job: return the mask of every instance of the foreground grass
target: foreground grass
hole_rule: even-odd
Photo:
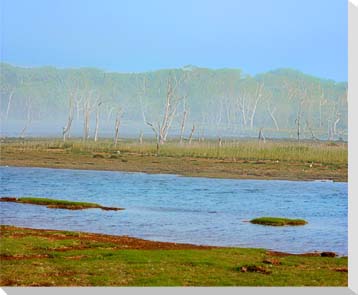
[[[51,208],[77,210],[95,208],[99,208],[105,210],[122,210],[122,208],[111,207],[107,207],[100,205],[96,203],[83,202],[79,202],[63,200],[50,199],[46,198],[24,197],[19,198],[13,197],[1,197],[0,201],[5,202],[13,202],[26,204],[41,205]]]
[[[64,143],[58,139],[29,139],[25,140],[13,139],[1,139],[1,159],[2,165],[17,166],[29,166],[80,169],[115,170],[136,172],[157,173],[171,173],[189,176],[253,179],[279,179],[304,180],[327,179],[337,181],[347,181],[348,169],[347,144],[332,142],[312,142],[268,141],[262,144],[255,141],[223,141],[221,148],[216,141],[196,142],[192,144],[180,144],[176,141],[171,141],[161,146],[158,152],[154,142],[146,141],[141,144],[133,140],[121,141],[116,148],[110,140],[91,141],[83,142],[77,138]]]
[[[276,217],[259,217],[261,218],[257,218],[250,220],[251,223],[256,224],[274,226],[288,226],[286,225],[295,226],[303,225],[307,224],[307,221],[300,219],[292,219]]]
[[[1,226],[1,264],[0,285],[5,286],[347,286],[347,258],[332,258],[316,256],[303,256],[272,253],[262,249],[224,248],[215,248],[166,243],[153,242],[125,237],[118,237],[74,232],[39,230],[21,228],[9,226]]]

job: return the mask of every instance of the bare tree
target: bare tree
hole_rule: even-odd
[[[96,121],[95,128],[94,141],[97,142],[98,138],[99,123],[100,119],[100,107],[102,103],[102,101],[98,101],[96,108]]]
[[[8,99],[7,107],[6,111],[5,120],[8,120],[8,116],[9,114],[12,101],[15,91],[15,89],[12,89],[9,94]]]
[[[63,142],[67,141],[66,140],[66,137],[68,137],[72,124],[73,119],[74,115],[74,110],[73,97],[74,96],[70,95],[69,102],[69,110],[67,122],[65,126],[64,125],[62,133],[63,137]]]
[[[336,135],[337,133],[337,125],[340,121],[342,119],[340,118],[340,114],[338,111],[336,114],[336,119],[333,124],[333,134]]]
[[[111,120],[112,114],[115,109],[113,106],[108,105],[105,110],[106,116],[106,121],[109,122]]]
[[[191,144],[192,142],[193,135],[195,131],[195,124],[193,124],[193,126],[191,130],[190,137],[189,135],[188,143]]]
[[[280,130],[275,116],[275,111],[276,113],[277,108],[273,99],[273,95],[272,91],[267,91],[269,90],[265,91],[265,99],[267,103],[267,110],[270,116],[270,117],[274,124],[277,131],[279,131]]]
[[[172,124],[174,118],[176,114],[177,109],[179,102],[184,98],[177,94],[177,89],[182,82],[184,77],[180,78],[174,77],[169,76],[167,80],[166,95],[166,99],[163,116],[162,121],[155,124],[146,120],[146,124],[152,129],[155,134],[158,144],[163,144],[167,139],[168,133]]]
[[[75,98],[76,114],[76,119],[79,120],[80,118],[80,112],[83,111],[83,107],[81,105],[83,101],[83,96],[77,95]]]
[[[181,124],[180,135],[180,140],[179,140],[182,145],[183,141],[183,137],[185,128],[185,124],[187,119],[188,114],[188,110],[186,106],[186,101],[184,96],[183,103],[183,116]]]
[[[139,96],[140,105],[143,122],[145,123],[147,122],[145,112],[146,114],[146,107],[143,100],[147,92],[147,78],[144,76],[142,80],[137,79],[137,82],[139,90],[138,96]]]
[[[253,129],[254,125],[254,120],[258,104],[263,94],[264,82],[258,82],[254,80],[249,80],[251,81],[247,81],[240,85],[239,90],[237,97],[236,104],[235,104],[241,116],[242,127],[247,127],[248,123],[250,124],[250,128]]]
[[[83,131],[83,140],[86,141],[89,137],[89,129],[91,109],[90,103],[89,99],[86,99],[83,106],[83,118],[84,122]]]
[[[140,131],[139,139],[139,143],[142,144],[143,144],[143,133],[144,132]]]
[[[26,105],[27,113],[25,125],[21,132],[19,136],[20,138],[24,138],[26,132],[32,121],[32,102],[30,96],[27,96],[26,99]]]
[[[319,140],[315,135],[313,130],[310,125],[308,120],[306,120],[306,125],[311,134],[311,138],[314,140],[318,140],[317,141]]]
[[[98,136],[99,113],[99,108],[102,103],[100,99],[99,95],[94,93],[94,90],[88,90],[90,91],[85,91],[82,101],[83,101],[83,124],[84,122],[83,129],[83,139],[84,141],[88,140],[88,139],[90,135],[90,121],[91,114],[96,107],[96,116],[98,116],[98,120],[96,120],[96,124],[95,137]]]
[[[264,84],[262,81],[260,84],[259,82],[256,88],[254,99],[254,102],[253,107],[251,112],[250,121],[250,128],[253,129],[255,115],[256,113],[257,105],[259,101],[262,96],[262,92],[264,85]]]
[[[276,110],[276,107],[271,108],[271,107],[272,106],[268,105],[267,109],[271,118],[275,125],[276,130],[279,131],[280,129],[278,125],[277,121],[274,114],[275,114]]]
[[[121,122],[121,118],[123,114],[122,111],[121,107],[118,107],[116,114],[115,126],[114,139],[114,144],[116,148],[118,142],[119,130]]]
[[[324,89],[322,87],[320,83],[318,84],[320,85],[318,85],[320,97],[319,102],[319,128],[322,128],[322,107],[327,103],[327,99],[325,97]]]
[[[265,144],[266,140],[266,139],[263,133],[263,128],[261,127],[259,131],[258,140],[259,142],[263,141]]]
[[[238,103],[237,103],[239,111],[241,112],[242,123],[243,127],[246,127],[247,123],[247,119],[246,110],[247,106],[246,105],[246,101],[247,97],[245,92],[241,90],[238,96]]]
[[[328,140],[333,140],[334,136],[333,132],[332,123],[330,119],[327,120],[328,134]]]
[[[299,101],[297,115],[295,120],[297,131],[297,138],[298,142],[300,142],[301,128],[301,122],[303,109],[302,111],[304,102],[303,98]]]

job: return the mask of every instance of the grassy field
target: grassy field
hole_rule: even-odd
[[[31,166],[82,169],[115,170],[155,173],[171,173],[192,176],[231,178],[286,179],[302,180],[329,179],[336,181],[347,181],[348,153],[347,144],[340,142],[311,142],[275,141],[260,142],[244,140],[238,141],[223,141],[220,147],[217,141],[195,142],[191,144],[180,144],[176,141],[171,141],[160,146],[158,151],[155,142],[147,141],[140,145],[137,141],[131,140],[121,141],[116,148],[110,140],[91,141],[85,142],[78,139],[70,140],[65,143],[58,139],[29,139],[25,140],[13,139],[1,139],[1,159],[2,165],[20,166]]]
[[[176,157],[189,157],[215,159],[246,160],[268,160],[313,162],[325,164],[347,164],[347,144],[334,142],[303,142],[299,143],[295,141],[268,141],[265,143],[254,140],[231,140],[223,141],[221,146],[214,140],[203,142],[195,142],[191,144],[180,144],[176,141],[170,141],[160,146],[159,151],[159,156]],[[64,149],[72,153],[115,153],[118,151],[126,153],[137,153],[145,155],[157,155],[157,147],[155,142],[151,141],[144,142],[140,145],[137,141],[129,140],[120,142],[116,148],[111,140],[101,140],[97,142],[91,141],[84,142],[77,139],[64,142],[60,140],[48,139],[31,139],[27,140],[12,140],[2,141],[6,148],[16,148],[20,146],[26,150],[31,149]]]
[[[131,238],[74,232],[27,229],[10,226],[1,226],[1,246],[0,253],[1,263],[0,286],[7,286],[347,286],[348,275],[347,270],[347,257],[338,258],[322,257],[318,255],[290,255],[286,253],[271,252],[261,249],[227,248],[203,247],[185,244],[162,243]]]

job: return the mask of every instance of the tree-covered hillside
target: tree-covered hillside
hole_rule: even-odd
[[[299,132],[301,138],[337,139],[347,137],[347,83],[340,83],[307,75],[293,69],[280,69],[252,76],[245,74],[241,69],[211,69],[188,66],[178,69],[172,69],[141,73],[113,73],[91,68],[71,69],[59,69],[52,67],[30,68],[18,67],[1,63],[1,120],[5,122],[23,120],[23,137],[35,121],[46,122],[50,120],[63,121],[64,131],[72,120],[82,125],[86,137],[93,137],[96,129],[107,128],[108,134],[123,122],[132,123],[139,130],[158,131],[167,125],[168,136],[177,136],[182,132],[187,138],[194,128],[194,137],[203,136],[257,136],[260,129],[265,136],[276,137],[297,137]],[[57,130],[60,136],[63,130]],[[168,114],[167,122],[163,121]]]

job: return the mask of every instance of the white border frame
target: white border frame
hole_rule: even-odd
[[[250,288],[246,287],[206,288],[197,287],[191,288],[169,288],[165,287],[155,288],[141,288],[133,287],[113,288],[97,287],[93,288],[81,287],[69,287],[63,288],[59,287],[41,288],[26,287],[22,288],[14,287],[8,287],[0,288],[0,295],[3,291],[9,294],[60,294],[66,293],[71,294],[118,294],[118,292],[128,294],[135,294],[142,292],[156,294],[179,293],[183,292],[188,293],[197,293],[216,294],[220,292],[231,294],[236,294],[241,291],[244,294],[301,294],[304,292],[306,294],[358,294],[358,259],[357,251],[358,247],[357,236],[354,237],[352,230],[352,225],[357,224],[358,214],[353,212],[358,212],[358,195],[353,195],[358,193],[358,169],[356,165],[358,157],[358,138],[354,127],[358,125],[358,116],[354,114],[354,110],[358,110],[358,40],[358,0],[348,0],[348,32],[349,61],[348,82],[349,86],[348,93],[349,130],[348,134],[349,142],[349,169],[348,173],[349,185],[349,210],[348,218],[349,224],[348,228],[349,232],[348,238],[349,268],[349,284],[348,288],[342,287],[338,288],[332,287],[317,287],[313,288],[309,287],[254,287]]]

